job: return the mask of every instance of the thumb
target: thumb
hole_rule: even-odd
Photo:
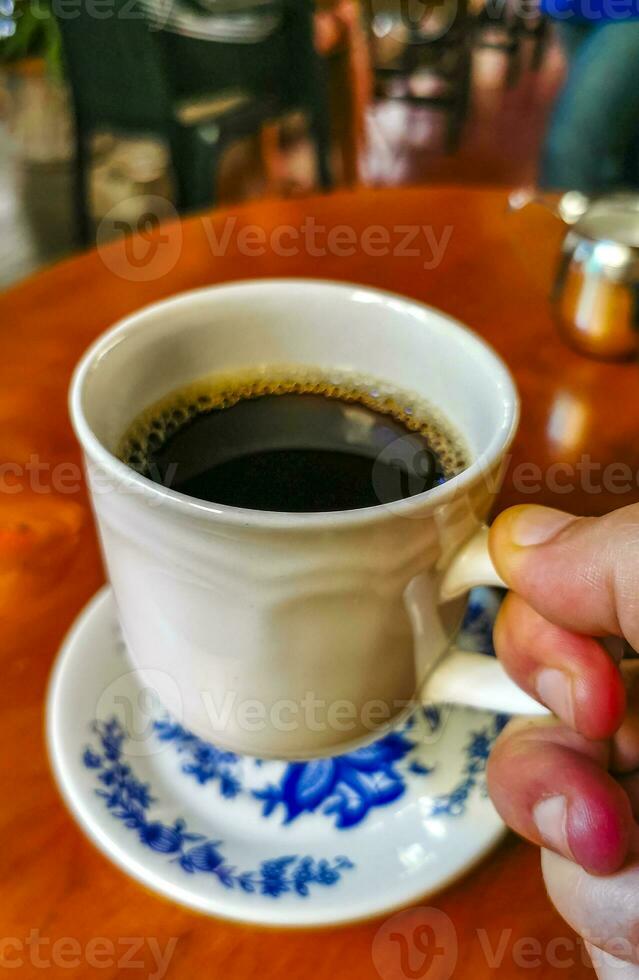
[[[492,558],[499,573],[510,588],[524,598],[541,616],[571,631],[601,636],[610,635],[624,636],[635,648],[639,647],[639,505],[631,505],[599,518],[580,518],[556,510],[534,505],[522,505],[511,508],[500,515],[491,528],[489,543]]]
[[[542,849],[542,870],[548,894],[559,913],[584,940],[599,980],[639,980],[639,947],[637,943],[635,907],[639,869],[635,859],[619,871],[605,876],[593,876],[574,863],[546,849]]]

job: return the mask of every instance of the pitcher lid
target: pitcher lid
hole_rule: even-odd
[[[572,224],[573,232],[594,242],[603,241],[610,242],[639,250],[639,193],[616,193],[595,198],[588,202],[585,208]],[[568,192],[562,199],[561,206],[569,210],[571,198],[576,192]]]

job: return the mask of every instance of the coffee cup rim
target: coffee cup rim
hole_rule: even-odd
[[[487,477],[513,441],[519,423],[520,401],[514,380],[504,361],[482,337],[453,317],[434,307],[413,298],[365,284],[347,281],[304,277],[244,279],[187,290],[143,306],[122,318],[96,338],[83,354],[72,375],[69,390],[69,410],[73,429],[88,458],[114,477],[118,486],[147,496],[185,517],[237,526],[294,530],[326,530],[333,527],[366,525],[432,511],[478,482],[484,473]],[[197,499],[156,483],[132,469],[105,446],[86,418],[82,402],[85,385],[99,358],[134,329],[139,318],[204,296],[237,290],[249,291],[275,287],[285,289],[294,286],[337,289],[349,294],[354,289],[370,294],[377,300],[403,304],[407,307],[434,315],[467,344],[472,346],[489,364],[495,376],[495,389],[501,398],[503,417],[489,443],[464,470],[441,485],[405,499],[358,509],[309,513],[264,511],[219,504]]]

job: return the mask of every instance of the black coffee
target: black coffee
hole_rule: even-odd
[[[467,454],[457,438],[405,399],[380,395],[373,385],[354,387],[314,379],[266,381],[261,378],[219,384],[201,382],[171,395],[144,413],[133,425],[123,441],[120,455],[130,466],[156,482],[200,500],[258,510],[303,513],[359,509],[402,499],[429,490],[456,474],[468,464]]]

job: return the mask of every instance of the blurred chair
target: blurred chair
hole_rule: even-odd
[[[263,29],[262,24],[268,20],[269,0],[194,0],[211,10],[232,9],[236,16],[226,24],[220,15],[208,18],[190,16],[185,24],[183,14],[181,29],[172,28],[169,14],[163,39],[172,62],[176,65],[179,76],[191,88],[207,88],[213,63],[215,76],[232,80],[234,85],[251,87],[256,93],[264,90],[264,81],[277,74],[274,65],[277,58],[287,63],[294,99],[299,99],[299,84],[309,72],[309,66],[314,60],[321,93],[329,103],[325,114],[328,131],[325,136],[331,147],[339,150],[340,161],[332,153],[332,163],[338,162],[339,176],[348,185],[359,180],[359,166],[365,139],[365,113],[371,97],[371,69],[367,39],[362,20],[359,0],[315,0],[313,18],[314,52],[296,43],[292,49],[278,52],[278,42],[273,36],[251,46],[254,55],[248,62],[245,56],[247,44],[228,43],[244,31],[255,38]],[[276,133],[265,133],[263,144],[266,156],[275,157]],[[189,0],[140,0],[148,10],[154,5],[179,2],[184,5]],[[242,15],[248,8],[257,21],[251,26]],[[223,31],[229,35],[226,43],[217,43]],[[206,39],[207,24],[214,35]],[[211,59],[211,42],[214,46],[215,57]]]
[[[467,0],[421,2],[419,18],[411,19],[409,5],[398,5],[390,0],[369,0],[369,12],[373,49],[377,49],[376,39],[394,33],[397,38],[396,53],[387,61],[375,56],[376,93],[380,96],[440,110],[446,115],[446,151],[451,152],[457,149],[470,104],[472,60],[471,43],[471,24],[468,12]],[[420,75],[424,84],[416,85],[415,80]]]
[[[533,49],[531,59],[530,66],[533,71],[538,71],[542,66],[550,36],[550,26],[549,19],[544,15],[540,13],[531,22],[531,19],[522,15],[517,15],[519,24],[519,31],[521,36],[531,38],[533,42]]]
[[[506,87],[511,88],[517,83],[521,70],[521,52],[520,35],[515,26],[515,18],[506,5],[501,5],[495,9],[489,2],[480,6],[475,15],[474,32],[474,47],[481,50],[492,50],[506,55],[508,60],[505,81]]]
[[[532,18],[522,13],[512,12],[507,5],[501,5],[497,10],[488,3],[478,9],[475,19],[475,36],[474,47],[499,51],[508,56],[508,66],[506,76],[506,85],[511,88],[518,82],[522,67],[522,40],[529,38],[534,42],[530,64],[532,70],[537,71],[542,66],[549,34],[548,19],[542,14],[537,14]]]
[[[316,0],[315,29],[316,48],[326,63],[333,140],[339,146],[341,159],[341,175],[343,182],[350,186],[361,179],[361,164],[366,142],[366,112],[372,98],[373,76],[369,43],[359,0]]]
[[[285,0],[268,4],[281,15],[281,22],[273,34],[257,44],[228,44],[173,34],[169,29],[161,30],[151,23],[139,0],[116,0],[110,16],[96,18],[82,2],[73,18],[60,17],[65,62],[72,90],[76,127],[76,183],[75,198],[79,237],[86,245],[92,236],[88,202],[88,175],[91,135],[105,129],[128,135],[151,134],[164,140],[169,148],[176,187],[177,207],[184,211],[210,206],[215,199],[215,178],[222,153],[229,142],[258,131],[267,123],[288,110],[299,109],[307,114],[315,148],[318,179],[324,189],[331,185],[328,111],[324,68],[314,46],[312,0]]]

